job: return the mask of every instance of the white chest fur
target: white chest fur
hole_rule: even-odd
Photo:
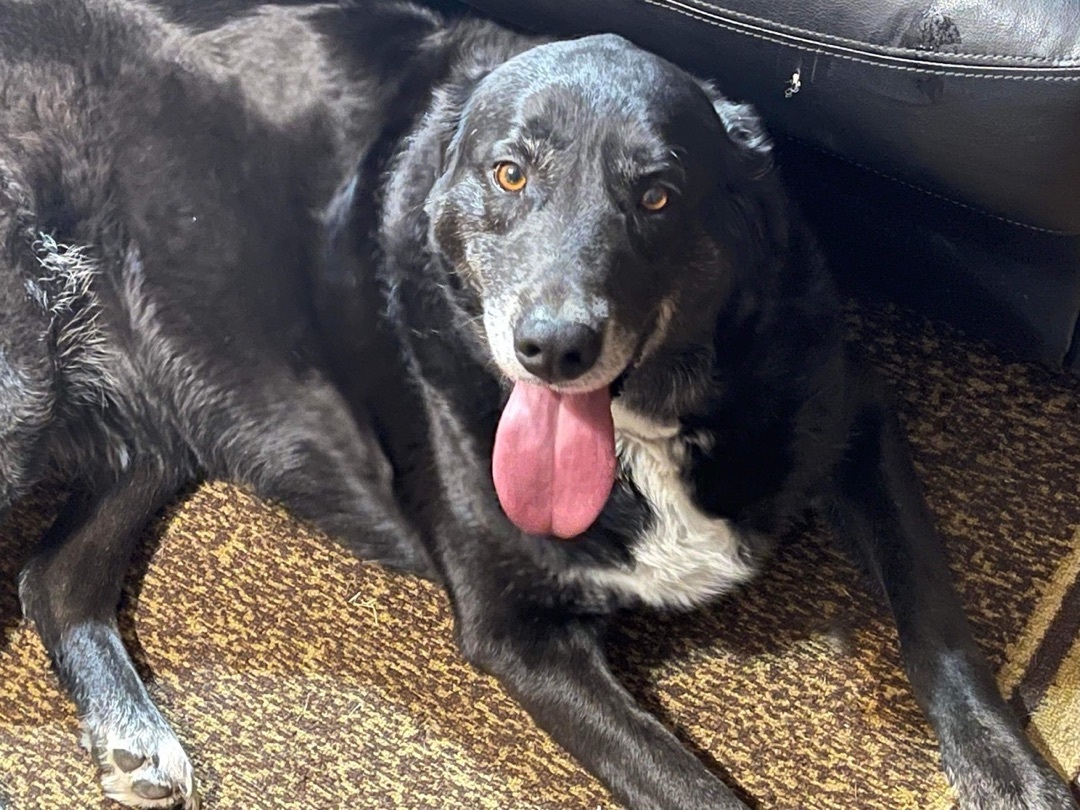
[[[587,575],[592,582],[657,607],[687,608],[704,602],[751,578],[756,568],[738,552],[744,541],[739,532],[729,521],[708,516],[697,507],[681,474],[686,458],[685,444],[677,438],[678,428],[648,421],[622,408],[616,403],[613,408],[620,465],[649,504],[654,516],[652,525],[633,547],[634,561],[626,567],[591,569]]]

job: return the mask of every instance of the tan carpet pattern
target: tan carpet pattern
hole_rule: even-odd
[[[454,652],[447,601],[435,587],[352,560],[335,545],[233,487],[215,482],[201,487],[168,509],[151,531],[139,571],[132,579],[120,622],[157,700],[192,754],[209,810],[405,809],[410,810],[594,810],[613,807],[602,788],[545,738],[491,680],[470,670]],[[611,641],[611,658],[630,687],[761,810],[948,810],[952,804],[931,736],[907,689],[891,624],[859,577],[809,524],[782,545],[776,561],[758,582],[709,610],[682,617],[636,616],[620,624]],[[980,641],[1000,673],[1000,682],[1048,757],[1074,780],[1080,772],[1080,416],[1080,382],[1029,365],[1004,363],[943,327],[912,322],[897,312],[873,309],[851,314],[853,331],[897,388],[930,500],[949,542],[958,581]],[[6,643],[0,653],[0,792],[14,810],[114,807],[98,797],[93,766],[77,744],[77,723],[32,630],[19,620],[14,581],[19,559],[46,519],[48,495],[0,527],[0,620]]]

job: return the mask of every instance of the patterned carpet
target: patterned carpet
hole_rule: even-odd
[[[213,482],[171,506],[152,529],[122,612],[121,624],[161,707],[193,755],[208,810],[311,810],[322,808],[437,810],[594,810],[613,807],[604,790],[550,743],[490,680],[467,667],[453,650],[448,603],[436,588],[350,559],[330,542],[233,487]],[[612,636],[611,656],[630,687],[761,810],[949,810],[953,801],[940,770],[935,746],[900,671],[894,631],[857,576],[812,525],[788,540],[762,580],[710,610],[677,618],[629,618]],[[1075,781],[1080,763],[1080,382],[1028,365],[1004,363],[943,327],[914,322],[895,311],[863,310],[851,316],[854,333],[897,387],[931,504],[948,539],[960,586],[980,641],[999,670],[999,680],[1042,750]],[[99,798],[93,766],[77,744],[77,721],[49,669],[35,634],[19,620],[14,583],[19,558],[46,519],[48,497],[14,515],[0,532],[0,623],[6,644],[0,654],[0,791],[13,810],[115,807]]]

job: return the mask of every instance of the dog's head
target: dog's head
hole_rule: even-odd
[[[678,331],[707,341],[711,324],[737,273],[730,241],[746,189],[768,174],[770,145],[750,107],[729,102],[677,67],[612,35],[539,45],[500,64],[472,87],[458,116],[442,170],[426,202],[432,242],[453,270],[456,282],[474,301],[477,320],[495,363],[510,381],[538,382],[570,394],[610,385],[672,335],[674,314]]]
[[[631,411],[669,424],[708,402],[722,310],[743,319],[756,290],[768,285],[777,234],[782,234],[773,201],[782,198],[770,176],[769,144],[751,110],[723,99],[682,70],[612,35],[540,45],[510,56],[476,47],[457,96],[443,89],[410,146],[412,170],[397,185],[421,183],[432,156],[441,162],[424,204],[430,244],[449,275],[433,281],[453,299],[455,312],[473,331],[476,343],[511,386],[495,430],[491,469],[495,489],[506,516],[524,532],[570,538],[584,532],[599,516],[614,484],[617,466],[613,394]],[[417,209],[403,201],[387,206],[392,218]]]

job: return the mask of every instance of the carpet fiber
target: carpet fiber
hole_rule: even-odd
[[[601,787],[545,738],[490,679],[471,670],[454,651],[447,601],[434,586],[355,561],[329,541],[232,486],[211,482],[171,506],[150,530],[121,612],[121,627],[159,704],[193,757],[208,810],[312,810],[323,808],[430,810],[595,810],[614,806]],[[855,571],[831,548],[819,528],[808,524],[781,545],[775,562],[756,583],[708,610],[680,617],[635,616],[619,624],[612,636],[610,655],[622,679],[735,787],[761,810],[949,810],[953,805],[931,736],[902,675],[893,626]],[[943,327],[916,322],[895,311],[863,308],[851,314],[853,333],[896,387],[929,499],[947,540],[956,576],[980,642],[999,672],[999,681],[1042,751],[1075,783],[1080,765],[1080,382],[1032,366],[1005,363]],[[20,620],[14,582],[18,565],[49,513],[47,492],[0,527],[0,793],[14,810],[116,807],[99,798],[93,765],[79,747],[77,721],[32,630]]]

